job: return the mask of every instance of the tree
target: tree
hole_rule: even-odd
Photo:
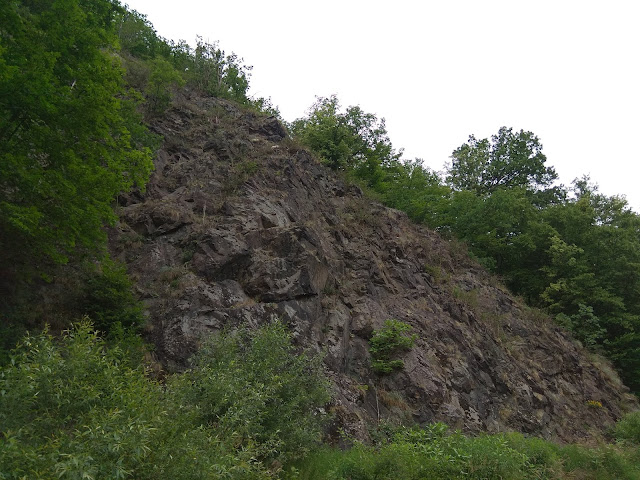
[[[587,343],[598,347],[613,361],[625,383],[635,392],[640,392],[640,304],[640,216],[631,210],[623,198],[615,196],[610,197],[600,194],[596,186],[590,184],[588,177],[574,181],[574,197],[563,204],[550,207],[542,211],[545,221],[558,233],[549,249],[549,262],[542,270],[547,276],[547,286],[540,296],[541,302],[580,338]]]
[[[190,58],[191,65],[187,71],[192,82],[199,88],[213,96],[232,99],[241,103],[249,103],[247,96],[251,66],[244,65],[243,60],[233,53],[227,55],[224,50],[220,49],[217,42],[209,43],[198,37],[196,47]]]
[[[340,112],[340,106],[338,98],[334,95],[328,98],[317,97],[315,102],[310,108],[306,117],[295,120],[290,126],[291,133],[297,137],[306,145],[319,155],[327,164],[333,170],[345,169],[350,162],[350,158],[356,150],[352,144],[354,141],[353,134],[347,126],[345,120]]]
[[[500,188],[508,188],[519,187],[535,192],[551,185],[553,181],[557,179],[557,175],[553,167],[545,167],[546,157],[542,152],[542,146],[538,138],[530,132],[520,131],[515,134],[511,128],[501,127],[498,133],[492,136],[490,141],[486,139],[478,140],[472,134],[469,138],[469,142],[461,146],[452,153],[447,179],[448,183],[458,190],[470,190],[482,195],[489,194]]]
[[[451,189],[444,184],[439,174],[424,166],[422,159],[414,159],[405,161],[399,160],[388,163],[383,169],[384,175],[383,181],[377,185],[377,192],[381,194],[384,201],[389,206],[406,212],[412,220],[430,225],[434,228],[438,226],[439,212],[440,208],[449,202]]]
[[[115,0],[33,0],[3,4],[0,20],[0,125],[0,248],[6,255],[0,262],[0,271],[23,269],[28,264],[41,274],[45,260],[63,263],[79,244],[92,250],[104,244],[103,225],[115,219],[111,204],[117,194],[135,187],[144,187],[152,168],[151,138],[126,95],[120,61],[114,53],[117,44],[114,18],[122,9]]]
[[[166,60],[158,56],[150,62],[151,69],[148,82],[145,89],[147,101],[147,110],[152,114],[161,114],[169,107],[171,99],[171,89],[180,86],[184,86],[184,81],[176,69]]]
[[[380,182],[383,176],[382,169],[391,165],[399,160],[402,153],[394,150],[387,133],[384,119],[378,119],[376,115],[364,112],[359,106],[349,106],[343,114],[337,97],[333,95],[327,98],[319,97],[309,110],[307,117],[295,120],[291,125],[291,132],[310,148],[320,155],[330,168],[349,172],[373,186]]]
[[[144,15],[134,10],[122,9],[116,14],[117,28],[120,49],[139,59],[153,59],[159,56],[166,57],[170,56],[172,48],[170,44],[162,38],[158,36],[153,26]]]

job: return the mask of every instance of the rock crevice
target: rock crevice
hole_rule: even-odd
[[[121,221],[109,235],[112,254],[126,262],[148,311],[148,334],[167,369],[184,369],[201,336],[224,327],[242,324],[257,325],[279,318],[291,327],[298,345],[324,353],[327,372],[334,385],[333,409],[340,428],[366,439],[365,423],[384,419],[403,423],[441,421],[470,432],[515,430],[569,442],[598,434],[636,403],[614,375],[594,362],[566,333],[510,296],[500,284],[466,256],[461,246],[409,221],[404,213],[370,202],[358,187],[346,184],[289,139],[278,119],[260,117],[226,101],[186,94],[152,128],[166,137],[156,161],[156,170],[144,195],[130,195],[121,199]],[[417,337],[416,346],[402,357],[405,365],[402,371],[381,377],[371,371],[367,339],[389,317],[408,323]],[[602,402],[601,410],[587,407],[589,400]]]

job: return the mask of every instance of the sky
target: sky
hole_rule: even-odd
[[[146,15],[161,36],[195,45],[196,34],[243,58],[246,65],[253,65],[250,94],[270,98],[288,122],[304,115],[317,96],[337,95],[343,107],[354,105],[385,119],[388,132],[395,149],[404,148],[404,158],[422,158],[426,166],[441,172],[454,149],[466,142],[472,133],[477,138],[491,137],[502,125],[535,133],[541,141],[548,165],[554,167],[565,185],[587,173],[606,195],[625,195],[632,209],[640,213],[640,187],[636,186],[640,171],[640,150],[634,143],[640,135],[640,0],[536,0],[421,0],[370,1],[350,0],[313,2],[281,0],[250,0],[218,2],[199,0],[122,0],[132,8]]]

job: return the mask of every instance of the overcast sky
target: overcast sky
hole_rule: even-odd
[[[405,149],[405,158],[421,157],[427,166],[440,171],[452,152],[473,134],[479,138],[491,137],[502,125],[531,131],[540,138],[549,164],[554,166],[565,184],[588,173],[606,195],[624,194],[635,211],[640,212],[640,189],[636,184],[640,170],[640,150],[637,145],[640,128],[640,0],[575,1],[571,0],[486,0],[392,1],[326,0],[322,2],[287,1],[124,0],[132,8],[146,14],[161,36],[194,44],[196,34],[211,42],[218,40],[223,50],[236,53],[253,67],[250,94],[270,97],[287,121],[303,116],[316,97],[337,94],[343,106],[359,105],[366,111],[385,118],[393,146]]]

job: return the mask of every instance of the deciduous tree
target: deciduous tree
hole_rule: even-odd
[[[147,131],[140,126],[140,119],[126,98],[120,61],[114,51],[116,44],[113,18],[121,8],[116,1],[104,0],[5,1],[0,16],[0,167],[0,248],[5,256],[0,261],[0,268],[33,266],[42,271],[42,260],[64,261],[78,244],[92,249],[100,246],[104,238],[103,225],[115,219],[111,204],[117,194],[135,186],[144,187],[152,167]]]
[[[500,188],[509,188],[516,187],[523,188],[533,191],[538,191],[550,186],[557,177],[554,167],[545,167],[546,157],[542,152],[542,146],[537,136],[530,132],[520,131],[514,133],[512,128],[503,127],[490,139],[477,140],[475,136],[471,135],[468,142],[456,149],[452,154],[447,179],[448,183],[457,190],[470,190],[482,195],[491,193]]]

